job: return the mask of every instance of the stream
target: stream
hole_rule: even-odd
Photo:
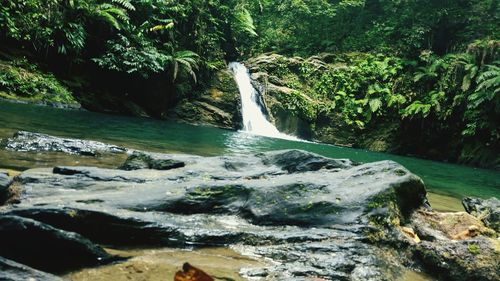
[[[467,196],[486,198],[493,197],[500,197],[500,172],[496,171],[382,153],[323,144],[264,137],[246,133],[159,120],[112,115],[92,112],[59,109],[32,105],[11,103],[0,101],[0,138],[11,137],[13,133],[19,130],[33,131],[58,136],[101,141],[136,149],[167,153],[185,153],[206,156],[213,156],[227,154],[244,154],[283,149],[301,149],[332,158],[346,158],[365,163],[383,160],[392,160],[398,162],[423,179],[429,192],[437,194],[436,199],[442,201],[457,199]],[[116,156],[98,158],[69,156],[51,153],[38,154],[13,152],[0,150],[0,168],[23,170],[35,167],[51,167],[55,165],[88,165],[104,167],[115,167],[122,163],[124,159]],[[454,201],[445,204],[457,204]]]

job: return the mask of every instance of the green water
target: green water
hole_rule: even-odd
[[[429,191],[453,196],[459,198],[466,196],[485,197],[495,197],[500,198],[500,172],[393,155],[321,144],[274,139],[249,135],[244,133],[164,121],[111,115],[82,111],[75,111],[21,104],[15,104],[0,101],[0,138],[10,137],[16,130],[25,130],[46,133],[58,136],[97,140],[143,150],[162,152],[177,152],[204,155],[241,154],[280,149],[301,149],[317,153],[328,157],[339,158],[347,158],[361,162],[372,162],[382,160],[393,160],[403,165],[422,178],[425,182]],[[16,153],[10,153],[0,159],[0,167],[9,167],[9,161],[20,160],[11,158],[18,157]],[[25,154],[21,154],[25,161],[29,162],[30,156]]]

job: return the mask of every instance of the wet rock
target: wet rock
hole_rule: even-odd
[[[485,199],[473,198],[468,197],[463,199],[462,203],[464,207],[467,212],[483,221],[485,225],[493,229],[497,232],[500,232],[500,201],[496,198]]]
[[[34,220],[16,216],[4,215],[0,217],[0,256],[2,256],[20,263],[25,264],[38,269],[50,272],[59,272],[79,268],[86,266],[92,266],[109,262],[112,258],[101,247],[97,246],[85,238],[75,233],[60,230]]]
[[[287,151],[278,151],[262,153],[260,155],[265,165],[275,165],[291,173],[297,172],[316,171],[324,168],[328,170],[333,169],[343,169],[350,168],[356,164],[347,159],[333,159],[312,153],[300,150],[289,150]]]
[[[4,172],[0,171],[0,206],[7,203],[11,198],[13,196],[13,192],[9,188],[13,182],[13,178],[9,176],[8,172]]]
[[[435,242],[424,241],[415,248],[416,255],[432,273],[441,279],[446,280],[467,281],[471,280],[478,281],[489,281],[500,280],[500,265],[499,261],[500,255],[496,252],[494,242],[484,237],[479,237],[474,239],[451,242],[445,240],[433,241]]]
[[[11,150],[24,152],[28,151],[37,152],[62,152],[70,154],[74,154],[88,156],[96,156],[101,153],[125,153],[126,149],[118,146],[106,144],[100,142],[66,138],[60,138],[44,134],[22,131],[16,132],[12,138],[9,138],[2,141],[1,146],[6,149]]]
[[[117,210],[108,209],[104,212],[89,209],[62,207],[34,207],[32,208],[23,208],[10,211],[4,215],[13,215],[31,219],[47,224],[58,229],[77,233],[86,237],[97,243],[116,246],[151,245],[179,245],[174,241],[186,241],[174,226],[159,225],[158,221],[143,219],[136,216],[128,216]],[[95,201],[91,203],[99,203]]]
[[[132,155],[130,155],[124,164],[119,169],[128,170],[149,169],[162,170],[166,170],[178,168],[186,166],[184,162],[168,158],[163,155],[159,154],[148,154],[140,152],[135,151]]]
[[[258,247],[245,249],[244,252],[254,255],[267,257],[275,261],[275,264],[265,269],[243,269],[241,273],[248,278],[252,278],[265,276],[267,280],[311,280],[311,278],[318,278],[318,280],[397,280],[401,269],[386,260],[384,252],[365,244],[355,241],[349,240],[347,237],[336,240],[334,236],[333,239],[316,242],[298,243],[283,245],[275,245]]]
[[[213,77],[212,80],[207,83],[208,87],[204,89],[200,92],[187,99],[181,101],[173,108],[169,114],[173,118],[191,123],[209,125],[227,129],[238,129],[242,127],[241,102],[237,84],[233,78],[233,74],[228,70],[219,70]]]
[[[12,182],[12,178],[7,175],[8,174],[2,173],[0,171],[0,199],[2,196],[2,194],[4,194]]]
[[[255,253],[276,263],[246,275],[265,274],[269,280],[293,276],[294,279],[319,278],[341,280],[380,280],[379,276],[387,276],[386,280],[396,280],[402,266],[400,261],[381,255],[382,250],[365,235],[375,229],[380,232],[397,230],[401,221],[407,220],[411,211],[425,204],[425,189],[421,180],[397,163],[388,161],[359,165],[347,160],[334,160],[303,151],[287,150],[240,156],[203,157],[187,155],[166,155],[145,153],[146,157],[138,153],[129,162],[130,170],[59,166],[52,169],[30,169],[17,176],[14,183],[23,189],[19,204],[0,210],[2,217],[23,217],[60,230],[78,233],[98,243],[115,246],[154,245],[182,247],[231,245],[245,253]],[[152,160],[166,160],[171,162],[185,165],[165,170],[152,169]],[[382,235],[378,241],[385,242]]]
[[[464,212],[448,213],[440,213],[429,210],[419,210],[412,215],[411,221],[416,233],[421,240],[419,243],[414,243],[411,249],[417,259],[421,261],[427,269],[441,279],[446,280],[499,280],[500,264],[498,260],[500,256],[496,249],[498,242],[491,238],[483,234],[497,236],[492,230],[483,226],[480,220]]]
[[[37,270],[2,257],[0,257],[0,280],[19,281],[35,280],[40,281],[62,281],[64,280],[54,275]]]
[[[387,161],[354,166],[347,160],[332,160],[310,153],[292,150],[260,154],[256,156],[210,157],[168,156],[174,161],[186,163],[185,167],[164,171],[143,169],[130,171],[84,167],[56,167],[52,170],[46,169],[29,170],[18,176],[18,181],[26,187],[24,196],[29,197],[32,203],[52,204],[60,201],[75,202],[99,199],[102,204],[116,208],[137,211],[156,211],[180,214],[198,214],[203,213],[239,215],[255,223],[265,225],[325,225],[335,223],[352,223],[364,216],[372,217],[379,216],[399,218],[425,202],[425,189],[421,180],[395,162]],[[234,166],[245,161],[251,165],[238,171]]]

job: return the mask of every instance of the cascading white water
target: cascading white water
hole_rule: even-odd
[[[269,137],[294,140],[298,140],[296,137],[290,136],[279,132],[275,126],[267,120],[260,107],[257,101],[258,99],[258,94],[256,90],[252,85],[250,75],[248,69],[241,63],[235,62],[231,62],[228,67],[233,73],[240,92],[242,105],[243,127],[243,131],[250,133]]]

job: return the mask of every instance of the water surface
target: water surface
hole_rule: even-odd
[[[371,162],[383,160],[393,160],[403,165],[423,179],[429,191],[458,198],[469,196],[488,198],[494,196],[500,198],[500,172],[496,171],[469,167],[369,151],[321,144],[263,137],[237,132],[208,127],[196,126],[168,121],[103,114],[91,112],[58,109],[31,105],[10,103],[0,101],[0,138],[10,137],[17,130],[35,131],[60,136],[102,141],[137,149],[169,153],[187,153],[207,156],[227,154],[242,154],[281,149],[302,149],[335,158],[347,158],[361,162]],[[82,157],[77,158],[60,155],[25,153],[16,153],[0,150],[0,168],[23,169],[60,164],[115,166],[123,159],[117,159]]]

